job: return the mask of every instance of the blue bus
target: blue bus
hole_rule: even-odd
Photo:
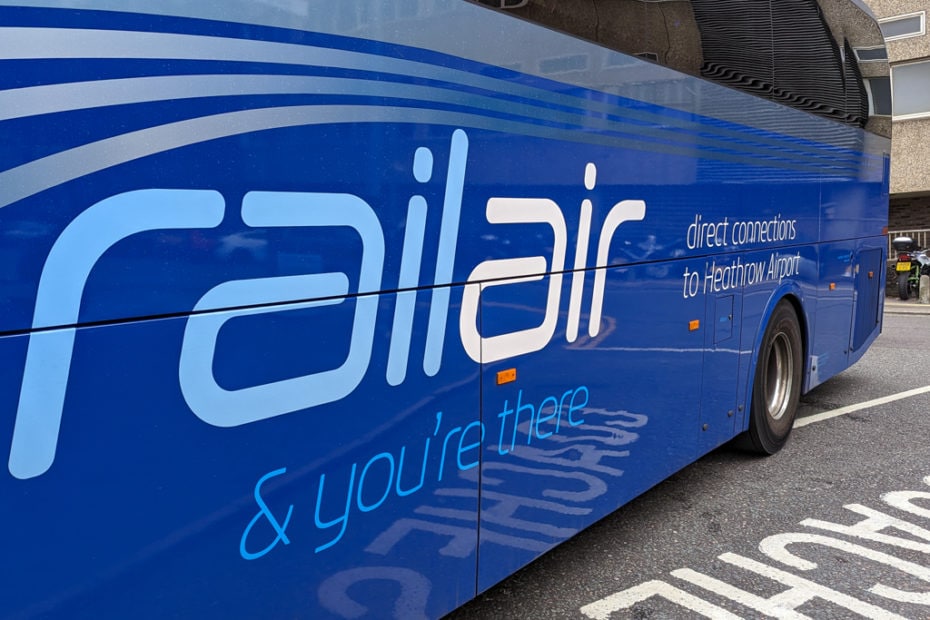
[[[5,556],[0,618],[276,618],[441,617],[704,454],[733,439],[760,453],[774,453],[787,441],[800,395],[858,360],[881,330],[890,143],[890,88],[881,33],[861,0],[693,0],[689,1],[457,0],[0,0],[0,443],[8,468],[0,474],[0,546]]]

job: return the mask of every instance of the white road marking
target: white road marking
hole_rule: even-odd
[[[865,409],[885,404],[906,398],[930,392],[930,385],[859,403],[801,418],[795,421],[794,428],[798,428]]]

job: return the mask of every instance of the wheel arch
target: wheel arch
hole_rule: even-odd
[[[763,340],[767,327],[776,308],[780,302],[784,300],[791,304],[796,316],[800,330],[802,347],[801,355],[803,363],[801,387],[801,395],[808,391],[810,371],[811,329],[807,314],[804,309],[803,294],[799,286],[791,281],[776,289],[768,299],[753,337],[749,368],[746,374],[746,385],[743,398],[745,414],[742,421],[742,431],[748,430],[750,422],[750,417],[749,413],[757,367]]]

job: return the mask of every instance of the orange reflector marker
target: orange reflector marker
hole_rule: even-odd
[[[689,331],[695,331],[699,329],[700,327],[700,321],[698,320],[693,320],[689,322]]]
[[[501,385],[512,382],[516,381],[516,369],[514,368],[503,370],[504,371],[498,371],[496,379],[497,385]]]
[[[836,284],[834,283],[830,283],[829,287],[829,291],[830,289],[832,291],[836,289]]]

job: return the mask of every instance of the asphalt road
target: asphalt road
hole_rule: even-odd
[[[930,308],[890,301],[886,307],[883,333],[860,363],[803,396],[798,423],[787,446],[775,456],[761,459],[726,447],[715,451],[559,547],[451,615],[446,620],[485,618],[806,618],[930,618]]]

